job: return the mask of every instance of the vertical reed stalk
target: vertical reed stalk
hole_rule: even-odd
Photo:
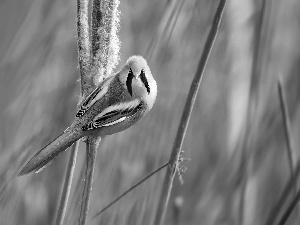
[[[60,203],[56,219],[56,225],[63,225],[63,223],[67,207],[68,201],[70,194],[72,183],[73,176],[75,167],[77,154],[78,150],[79,140],[72,145],[72,148],[70,152],[69,161],[67,167],[66,176],[65,174],[65,179],[62,192],[61,197]]]
[[[87,140],[87,147],[86,166],[87,164],[86,170],[84,187],[82,199],[81,206],[80,214],[78,224],[81,225],[85,225],[88,213],[89,207],[90,197],[92,189],[93,178],[95,166],[96,157],[97,153],[97,149],[100,143],[101,139],[101,138],[92,137],[88,142]]]
[[[77,40],[78,50],[78,57],[81,79],[81,87],[82,97],[79,102],[81,102],[88,93],[89,88],[90,89],[91,83],[89,78],[87,74],[88,74],[90,61],[90,50],[89,37],[88,14],[88,4],[89,0],[77,0],[77,32],[78,36]],[[62,193],[59,207],[56,220],[56,225],[62,225],[64,220],[67,205],[70,193],[71,186],[76,162],[76,158],[78,150],[78,146],[79,140],[73,146],[71,151],[67,169]]]
[[[165,178],[163,183],[160,197],[153,225],[161,225],[164,223],[164,219],[169,200],[174,178],[178,167],[178,161],[180,154],[184,137],[185,137],[186,132],[191,115],[193,107],[197,94],[203,75],[209,57],[212,50],[213,45],[215,41],[219,30],[222,17],[226,4],[226,0],[220,0],[213,22],[212,26],[205,45],[203,53],[199,62],[197,71],[191,85],[179,126],[170,157],[169,164],[166,171]]]

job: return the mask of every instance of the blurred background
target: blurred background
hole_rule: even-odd
[[[290,176],[290,166],[287,155],[287,148],[277,88],[277,78],[281,75],[291,122],[292,156],[293,164],[297,163],[299,154],[300,116],[299,108],[300,80],[299,72],[300,50],[299,46],[300,34],[300,2],[295,0],[270,1],[229,0],[219,34],[203,78],[183,147],[185,157],[193,159],[185,164],[188,171],[183,174],[184,184],[175,179],[165,224],[203,225],[264,224],[271,210]],[[0,225],[52,224],[55,219],[60,192],[70,151],[61,154],[48,168],[39,173],[17,178],[17,173],[33,154],[63,131],[73,121],[80,92],[76,33],[76,0],[1,0],[0,5],[0,149]],[[94,214],[133,184],[168,160],[190,85],[195,72],[219,1],[213,0],[124,0],[120,2],[121,21],[119,33],[121,44],[121,59],[116,71],[122,67],[130,55],[137,54],[145,56],[158,85],[158,98],[151,112],[135,126],[121,133],[106,137],[99,147],[88,224],[152,224],[164,176],[164,170],[147,181],[97,218],[91,219]],[[85,145],[81,142],[65,224],[76,224],[79,213],[83,182],[82,173],[85,157]],[[287,224],[299,224],[297,211],[290,218]]]

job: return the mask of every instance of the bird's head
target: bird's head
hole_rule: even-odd
[[[148,103],[151,109],[156,98],[157,92],[157,86],[155,81],[152,75],[149,67],[145,59],[141,56],[131,56],[127,61],[121,73],[122,74],[120,78],[125,85],[129,93],[132,97],[136,97]]]

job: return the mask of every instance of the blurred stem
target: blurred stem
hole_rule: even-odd
[[[285,139],[286,137],[287,150],[288,160],[290,168],[291,177],[293,177],[294,172],[293,153],[295,152],[292,146],[291,126],[288,109],[286,98],[283,87],[283,82],[281,77],[279,77],[278,80],[278,91],[280,100],[280,104],[283,118],[284,127]],[[295,178],[296,180],[294,186],[294,194],[297,194],[297,198],[297,202],[296,200],[293,206],[293,201],[291,204],[291,211],[292,211],[295,206],[297,206],[297,204],[299,197],[299,190],[298,193],[297,192],[298,187],[297,182],[297,177]],[[282,219],[284,222],[285,215],[287,215],[287,219],[291,212],[290,211],[289,213],[289,208],[288,208]],[[298,219],[299,217],[299,205],[298,208],[297,213]]]
[[[278,225],[284,225],[287,221],[293,210],[296,206],[300,198],[300,191],[299,189],[297,193],[296,191],[296,195],[286,210],[279,222]]]
[[[164,168],[170,163],[168,162],[164,164],[157,169],[146,176],[138,182],[123,193],[110,203],[97,213],[93,218],[97,217],[117,202],[126,195],[141,184],[155,174]]]
[[[254,159],[250,155],[251,147],[253,136],[255,132],[253,128],[253,122],[256,120],[257,112],[256,112],[258,96],[259,79],[261,74],[263,57],[263,50],[262,46],[265,46],[264,39],[267,32],[268,23],[270,6],[270,1],[264,0],[261,3],[261,8],[254,34],[256,34],[254,37],[254,49],[252,66],[251,71],[250,97],[249,99],[247,116],[245,137],[243,141],[240,170],[238,173],[242,173],[240,198],[239,207],[238,220],[238,224],[242,225],[244,221],[245,201],[247,182],[251,171],[250,170],[251,165]],[[269,3],[268,7],[265,6]]]
[[[226,4],[226,0],[220,0],[219,5],[216,12],[212,26],[204,47],[203,53],[199,62],[197,71],[191,85],[184,109],[179,126],[173,147],[170,157],[169,164],[167,168],[164,181],[162,187],[161,194],[155,216],[154,225],[161,225],[164,223],[164,219],[169,200],[173,182],[177,169],[178,165],[178,161],[182,146],[183,140],[185,136],[187,128],[190,118],[193,107],[197,94],[203,75],[210,54],[212,50],[213,45],[216,39],[220,26],[221,20]]]
[[[276,206],[270,215],[271,215],[272,219],[268,218],[272,222],[277,220],[273,219],[273,218],[277,218],[274,216],[278,214],[283,206],[285,201],[288,197],[288,193],[292,191],[293,187],[293,191],[296,196],[280,220],[279,224],[285,224],[285,223],[292,211],[296,206],[299,199],[299,191],[297,192],[298,187],[297,186],[297,179],[299,171],[297,167],[295,172],[295,169],[294,171],[293,158],[293,152],[291,138],[291,128],[288,110],[287,103],[283,88],[283,83],[281,77],[279,77],[278,80],[277,85],[280,102],[280,105],[282,113],[284,126],[284,131],[286,140],[287,148],[288,161],[289,163],[291,176],[290,178],[294,181],[290,186],[289,190],[290,191],[286,192],[286,188],[284,192]],[[298,215],[299,217],[299,212]]]
[[[166,43],[168,43],[171,37],[172,33],[177,21],[178,17],[179,14],[182,9],[185,0],[176,0],[178,1],[172,0],[174,1],[169,2],[168,7],[165,12],[165,16],[161,19],[160,24],[157,29],[157,32],[154,32],[154,34],[146,50],[145,55],[148,60],[150,60],[157,44],[162,38],[164,36],[168,36]],[[164,32],[158,32],[159,29],[164,30]],[[167,35],[168,30],[169,31],[170,31],[169,35]],[[181,1],[181,3],[178,2]]]
[[[88,214],[90,198],[91,193],[92,189],[92,185],[96,159],[97,149],[102,138],[98,137],[89,137],[86,144],[86,155],[87,153],[86,160],[87,165],[86,170],[84,187],[81,204],[81,209],[78,224],[81,225],[85,225],[86,223],[86,219]]]
[[[177,7],[174,11],[176,10],[176,12],[173,12],[177,14],[173,15],[174,19],[175,17],[174,21],[171,26],[170,31],[168,35],[166,43],[170,43],[169,42],[171,38],[176,24],[180,14],[182,10],[183,6],[186,1],[184,0],[179,0],[182,1],[178,4],[175,5],[178,6],[178,10]],[[168,29],[167,26],[166,28]]]
[[[293,151],[291,143],[291,128],[288,110],[287,103],[283,89],[283,85],[282,80],[281,78],[278,78],[277,86],[278,90],[279,97],[280,101],[280,105],[283,119],[284,129],[285,136],[286,140],[287,148],[287,153],[291,176],[292,176],[294,172],[293,159]],[[297,190],[297,189],[296,185],[294,188],[295,194]]]
[[[63,191],[62,191],[60,203],[57,216],[56,219],[56,225],[62,225],[64,220],[65,215],[68,201],[70,193],[72,182],[75,166],[76,162],[76,158],[78,150],[79,141],[76,141],[72,146],[72,148],[70,152],[70,156],[69,160],[65,177],[65,181],[63,187]]]
[[[285,204],[285,203],[289,197],[289,193],[290,194],[297,183],[297,178],[300,174],[300,161],[298,161],[296,165],[294,170],[294,174],[292,176],[286,184],[284,189],[280,195],[280,197],[276,203],[274,208],[271,211],[269,215],[265,224],[265,225],[269,225],[274,224],[274,223],[278,217],[279,213],[280,213],[281,209]]]

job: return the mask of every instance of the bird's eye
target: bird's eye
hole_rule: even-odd
[[[132,80],[134,76],[133,72],[132,72],[131,68],[130,68],[126,82],[126,84],[128,91],[132,97]]]
[[[145,86],[147,90],[148,94],[150,94],[150,89],[147,79],[145,75],[145,73],[144,69],[142,69],[140,74],[141,80]]]

